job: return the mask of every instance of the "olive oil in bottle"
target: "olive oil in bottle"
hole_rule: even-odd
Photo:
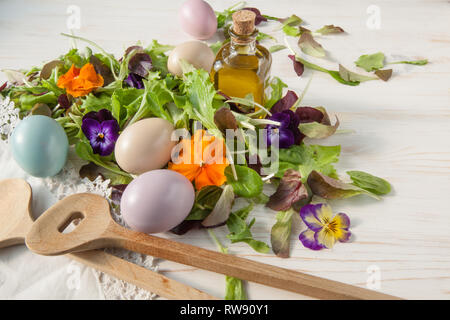
[[[211,73],[211,78],[214,83],[216,89],[231,97],[245,98],[249,93],[253,95],[254,101],[260,104],[264,104],[265,89],[268,81],[272,60],[270,52],[263,46],[256,44],[256,38],[258,31],[255,27],[255,20],[256,16],[254,12],[247,10],[241,10],[234,13],[232,17],[233,21],[233,26],[229,29],[230,37],[230,42],[226,43],[218,52],[215,59]]]

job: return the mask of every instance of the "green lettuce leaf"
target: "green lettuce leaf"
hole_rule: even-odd
[[[384,195],[390,193],[391,189],[391,186],[389,182],[381,178],[377,177],[365,172],[359,171],[347,171],[347,173],[353,181],[353,184],[361,188],[377,195]]]
[[[357,66],[362,68],[368,72],[380,69],[384,67],[384,62],[385,56],[381,51],[377,53],[365,55],[361,55],[355,63]]]
[[[284,258],[288,258],[290,249],[289,246],[289,241],[291,233],[292,223],[292,219],[294,210],[290,210],[286,211],[279,211],[276,216],[276,222],[273,226],[271,230],[271,243],[273,252],[279,257]]]
[[[339,74],[344,80],[354,82],[361,82],[373,80],[377,80],[379,78],[375,77],[372,77],[359,74],[358,74],[347,69],[343,66],[340,63],[339,66]]]
[[[280,78],[276,77],[275,77],[271,80],[270,85],[271,89],[272,88],[270,97],[266,102],[264,106],[265,106],[265,108],[269,109],[277,102],[282,98],[283,92],[283,88],[287,88],[287,84],[284,83]]]
[[[310,32],[303,32],[298,41],[298,45],[302,51],[303,52],[308,55],[321,58],[326,56],[324,55],[326,55],[325,51],[321,45],[316,41],[315,40]]]

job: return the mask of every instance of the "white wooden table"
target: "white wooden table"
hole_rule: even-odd
[[[323,106],[340,117],[342,129],[355,130],[350,134],[341,134],[317,143],[342,145],[341,161],[337,166],[341,174],[348,170],[363,170],[388,179],[394,186],[392,194],[379,201],[361,197],[331,203],[335,212],[345,212],[350,216],[355,237],[352,243],[336,245],[334,249],[315,252],[303,247],[296,237],[304,227],[296,216],[291,241],[292,258],[285,259],[255,253],[244,243],[229,246],[232,253],[252,259],[360,286],[379,278],[379,291],[411,299],[450,299],[450,90],[450,35],[449,28],[450,4],[446,1],[417,0],[403,1],[360,0],[342,1],[292,0],[260,1],[254,0],[248,3],[266,14],[283,17],[294,13],[301,17],[314,29],[332,23],[343,27],[349,34],[325,37],[319,40],[329,53],[330,60],[317,60],[321,65],[336,68],[337,61],[350,68],[359,55],[383,51],[392,62],[394,58],[407,57],[412,59],[427,58],[431,63],[424,67],[396,65],[390,82],[372,81],[353,87],[341,85],[325,74],[315,72],[313,81],[304,100],[304,105]],[[81,29],[75,32],[94,41],[118,56],[129,45],[141,40],[146,44],[155,39],[163,43],[176,44],[190,39],[180,29],[177,20],[177,11],[182,1],[65,1],[0,0],[0,68],[27,68],[66,52],[70,44],[69,40],[60,36],[59,32],[66,32],[67,7],[76,4],[81,10]],[[170,276],[222,298],[224,291],[224,276],[161,260],[160,270]],[[301,92],[313,72],[308,69],[302,78],[296,77],[285,49],[274,54],[272,74],[280,77],[294,90]],[[270,229],[275,220],[275,212],[260,207],[253,213],[258,220],[252,230],[256,238],[270,243]],[[248,284],[249,299],[296,299],[305,297],[254,284]],[[199,230],[180,237],[169,235],[177,240],[212,249],[216,248],[205,231]],[[232,5],[235,1],[209,1],[218,11]],[[377,9],[380,15],[379,30],[373,24]],[[226,229],[217,229],[216,233],[225,241]],[[260,29],[270,33],[275,24]],[[43,290],[38,298],[47,296]]]

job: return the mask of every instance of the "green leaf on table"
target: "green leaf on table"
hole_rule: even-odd
[[[290,17],[278,20],[281,22],[282,26],[288,26],[295,27],[301,25],[301,24],[303,21],[301,18],[294,14],[293,13]]]
[[[267,39],[268,39],[272,40],[276,42],[277,41],[276,38],[268,34],[262,32],[258,32],[258,36],[257,34],[256,39],[257,41],[261,41]]]
[[[234,178],[231,166],[228,166],[225,170],[225,175],[227,179],[227,183],[232,186],[235,194],[242,197],[249,198],[257,197],[262,191],[263,186],[263,182],[260,175],[254,170],[246,166],[235,165],[237,180]]]
[[[233,277],[227,276],[226,277],[226,287],[225,300],[246,300],[247,298],[245,293],[245,289],[244,289],[242,280]]]
[[[381,178],[377,177],[365,172],[359,171],[347,171],[347,173],[353,181],[353,184],[361,188],[377,195],[384,195],[390,193],[391,189],[391,186],[389,182]]]
[[[355,185],[343,182],[325,175],[315,170],[312,170],[308,177],[307,182],[313,194],[321,197],[327,199],[343,199],[355,196],[361,194],[366,194],[376,199],[380,198],[376,195]]]
[[[345,32],[341,27],[332,25],[325,25],[325,26],[315,31],[317,32],[315,33],[319,33],[323,35],[332,34],[343,33]]]
[[[250,210],[244,210],[244,217],[242,217],[238,214],[242,214],[242,212],[238,213],[231,213],[227,221],[227,226],[230,232],[226,237],[231,240],[232,243],[243,242],[247,243],[251,247],[256,251],[262,253],[267,253],[270,249],[268,245],[261,241],[255,240],[252,235],[250,230],[256,219],[253,219],[248,225],[245,221],[246,216],[250,212],[254,205],[250,204]]]
[[[316,57],[321,57],[319,58],[325,57],[325,51],[321,45],[316,41],[314,39],[311,33],[309,32],[303,32],[298,41],[298,45],[302,51],[303,52],[308,55]]]
[[[288,258],[290,249],[289,247],[292,224],[292,219],[294,210],[289,210],[287,211],[281,211],[277,213],[276,218],[276,222],[273,226],[271,230],[271,244],[273,252],[279,257],[284,258]]]
[[[388,81],[392,75],[393,71],[392,69],[384,69],[382,70],[377,70],[374,72],[380,79],[384,81]]]
[[[295,60],[299,62],[304,65],[304,66],[314,70],[322,72],[327,73],[336,80],[341,83],[344,84],[352,86],[356,86],[360,84],[360,82],[358,81],[350,81],[343,79],[339,73],[339,71],[329,70],[327,69],[310,62],[302,58],[297,55],[295,55]]]
[[[361,55],[355,63],[357,66],[362,68],[368,72],[380,69],[384,67],[384,64],[385,56],[382,52],[378,52],[373,54]]]
[[[307,145],[303,143],[300,145],[295,145],[286,149],[280,149],[279,154],[279,169],[275,177],[282,177],[287,169],[293,169],[299,171],[301,175],[302,182],[305,183],[311,171],[315,170],[331,177],[337,177],[336,170],[332,164],[338,162],[341,148],[339,145],[334,146]]]
[[[421,59],[423,60],[419,60],[403,61],[391,62],[387,64],[407,64],[416,65],[420,65],[420,66],[428,64],[428,60],[426,59]]]
[[[268,109],[269,109],[277,102],[282,98],[284,88],[287,88],[287,86],[280,78],[276,77],[275,77],[271,80],[270,85],[271,89],[272,88],[271,92],[270,97],[266,102],[264,106]]]
[[[347,81],[356,82],[361,82],[373,80],[378,80],[378,78],[376,77],[372,77],[359,74],[358,74],[347,69],[343,66],[340,63],[339,65],[339,73],[342,78]]]
[[[284,25],[282,29],[285,34],[289,36],[296,37],[300,35],[300,31],[298,27],[291,26],[287,25]]]
[[[287,47],[283,45],[274,45],[270,47],[269,48],[269,52],[273,53],[286,49]]]

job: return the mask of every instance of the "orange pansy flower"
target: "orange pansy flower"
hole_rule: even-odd
[[[57,84],[58,88],[66,89],[66,92],[74,97],[78,97],[86,95],[96,88],[103,86],[104,80],[102,76],[95,71],[94,66],[90,63],[86,63],[81,69],[76,67],[73,64],[71,67],[65,74],[59,77]]]
[[[224,171],[228,164],[225,153],[225,145],[222,140],[206,134],[204,130],[197,130],[192,139],[183,139],[179,145],[181,149],[178,155],[174,161],[169,163],[168,168],[180,173],[190,180],[195,182],[195,188],[199,190],[206,186],[213,185],[220,186],[226,182]]]

